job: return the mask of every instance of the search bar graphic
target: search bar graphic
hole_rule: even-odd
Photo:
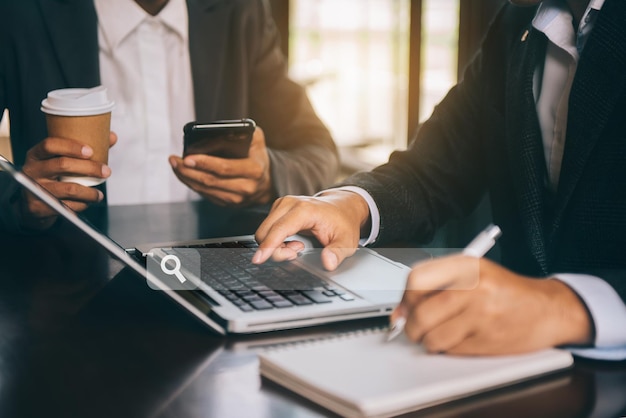
[[[160,280],[161,286],[157,285],[147,278],[147,283],[149,287],[155,290],[163,290],[163,288],[169,290],[190,290],[197,289],[198,285],[201,281],[201,257],[199,253],[196,249],[188,248],[153,248],[148,252],[143,254],[146,258],[146,267],[149,275]]]
[[[179,280],[181,284],[187,280],[184,276],[180,271],[181,266],[181,262],[179,258],[175,255],[169,254],[162,259],[160,264],[163,272],[168,275],[173,275]],[[167,263],[171,261],[173,262],[173,268],[169,268]]]

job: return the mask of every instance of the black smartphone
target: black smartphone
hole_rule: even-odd
[[[183,156],[194,154],[206,154],[224,158],[247,158],[250,145],[256,124],[252,119],[240,119],[238,120],[222,120],[204,123],[195,121],[187,123],[184,127],[184,147]]]

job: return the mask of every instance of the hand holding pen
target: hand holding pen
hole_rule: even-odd
[[[493,246],[497,238],[501,235],[501,230],[497,225],[490,224],[487,228],[477,235],[467,246],[462,252],[463,255],[479,258],[483,257]],[[403,332],[407,320],[403,313],[401,316],[398,316],[391,326],[387,335],[387,341],[391,341]],[[400,308],[401,307],[397,307],[396,310]]]

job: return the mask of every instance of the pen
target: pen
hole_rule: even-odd
[[[478,258],[483,257],[494,245],[497,239],[501,234],[501,229],[496,225],[490,224],[471,241],[464,249],[462,254]],[[391,341],[403,332],[406,321],[406,317],[398,317],[392,324],[387,334],[386,341]]]

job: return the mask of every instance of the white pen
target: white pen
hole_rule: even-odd
[[[494,245],[497,239],[501,234],[501,230],[497,225],[491,224],[477,235],[464,249],[462,254],[478,258],[483,257]],[[406,318],[401,316],[396,319],[391,325],[387,334],[386,341],[391,341],[403,332],[406,322]]]

